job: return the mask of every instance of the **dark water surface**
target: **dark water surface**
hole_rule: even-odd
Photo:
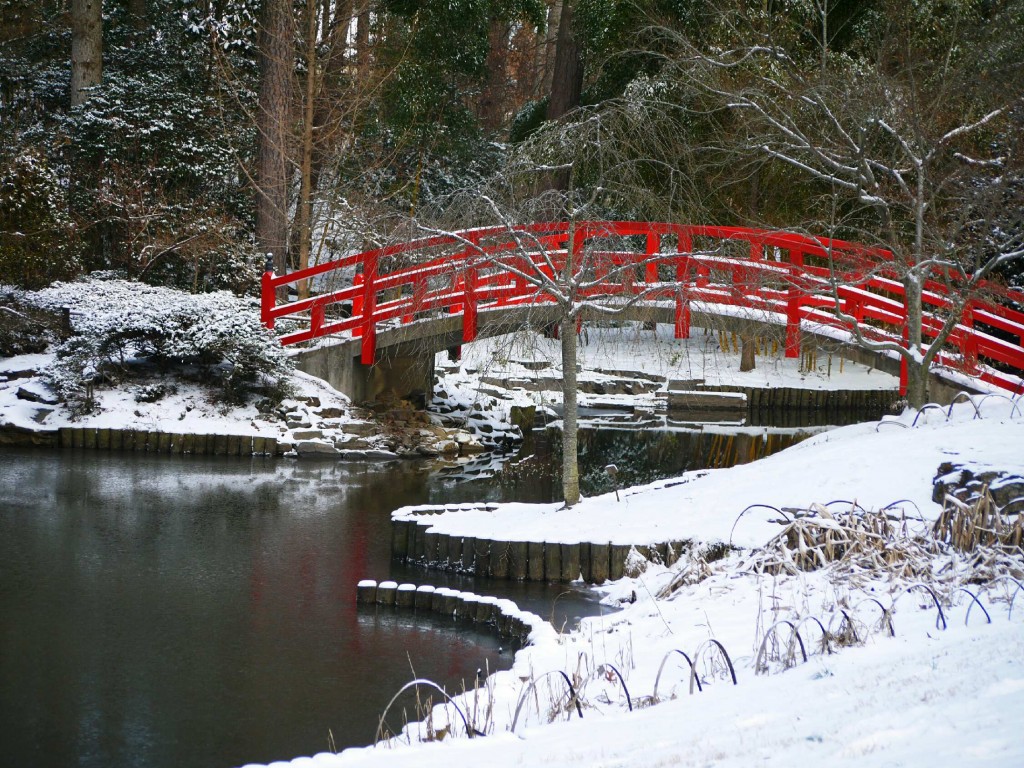
[[[455,627],[446,621],[355,608],[354,593],[358,579],[395,577],[421,583],[447,584],[435,573],[396,570],[391,565],[389,511],[403,504],[534,497],[548,490],[477,481],[467,486],[410,464],[370,465],[273,460],[0,450],[0,764],[16,766],[221,767],[291,758],[327,750],[331,736],[337,748],[372,742],[380,711],[396,690],[416,673],[457,689],[481,667],[507,668],[512,653],[498,653],[498,639]],[[547,618],[556,603],[556,622],[599,610],[584,594],[556,599],[565,589],[558,586],[493,584],[454,580],[464,589],[510,597]]]

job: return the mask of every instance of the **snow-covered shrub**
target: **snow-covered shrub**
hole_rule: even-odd
[[[44,372],[50,386],[70,404],[89,407],[93,387],[121,381],[131,373],[147,366],[162,370],[194,371],[225,400],[238,403],[256,391],[281,390],[293,366],[271,333],[260,324],[256,300],[241,299],[226,292],[193,294],[122,280],[90,280],[74,283],[60,283],[30,295],[36,307],[53,310],[69,307],[73,336],[58,347],[54,363]]]
[[[157,384],[149,384],[138,387],[134,394],[135,401],[139,403],[151,403],[158,402],[169,395],[176,394],[178,389],[174,384],[159,383]]]

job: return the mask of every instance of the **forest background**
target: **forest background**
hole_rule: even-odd
[[[979,264],[1020,246],[1023,3],[973,0],[803,0],[721,3],[705,0],[348,0],[0,0],[0,281],[32,288],[97,270],[193,291],[254,292],[269,253],[279,272],[393,241],[423,227],[456,228],[508,219],[556,218],[585,207],[587,218],[645,219],[800,229],[883,244],[895,250],[923,235],[900,185],[922,181],[927,252],[955,242],[960,260]],[[915,160],[928,167],[923,181],[905,173]]]

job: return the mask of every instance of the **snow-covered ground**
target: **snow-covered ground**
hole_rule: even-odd
[[[944,410],[927,410],[912,428],[916,413],[832,430],[810,438],[786,450],[755,462],[726,469],[700,470],[642,487],[590,498],[567,510],[560,505],[508,504],[492,510],[459,510],[431,516],[431,531],[496,540],[529,540],[554,542],[609,541],[619,544],[643,544],[685,539],[707,542],[727,542],[746,547],[762,544],[773,527],[767,520],[778,516],[763,507],[735,522],[749,505],[802,508],[841,499],[855,501],[866,509],[876,509],[907,499],[906,508],[934,520],[941,508],[931,500],[933,478],[941,462],[952,460],[1024,473],[1024,414],[1010,418],[1011,406],[1004,400],[990,397],[980,409],[986,418],[976,419],[972,405],[960,403],[949,421]]]
[[[864,365],[841,360],[839,355],[820,351],[812,366],[806,366],[801,358],[786,358],[776,339],[760,339],[755,370],[740,373],[738,340],[732,335],[694,327],[690,339],[674,339],[672,326],[658,324],[655,330],[646,329],[640,323],[628,323],[621,327],[588,326],[580,336],[579,363],[583,370],[580,381],[599,379],[602,371],[639,372],[668,379],[719,385],[736,385],[748,387],[795,387],[819,389],[895,389],[899,384],[895,377]],[[507,378],[524,378],[548,370],[556,374],[561,369],[559,341],[534,334],[512,334],[478,341],[463,348],[462,370]]]
[[[513,670],[492,675],[482,690],[459,700],[489,738],[466,740],[454,707],[435,708],[432,725],[414,724],[389,744],[296,760],[291,765],[346,766],[429,766],[472,761],[495,766],[561,764],[594,766],[721,765],[1023,765],[1024,749],[1016,728],[1024,703],[1024,607],[1012,578],[1024,577],[1021,550],[997,559],[960,555],[928,537],[940,507],[931,501],[932,481],[941,462],[1024,476],[1024,403],[980,397],[947,411],[932,410],[885,421],[835,430],[751,465],[690,475],[620,494],[589,499],[569,511],[554,505],[500,505],[492,512],[453,512],[435,516],[436,529],[503,539],[548,539],[556,532],[567,539],[655,541],[682,535],[707,542],[732,540],[746,548],[713,563],[691,554],[670,568],[637,559],[637,575],[603,587],[608,603],[626,606],[621,612],[584,620],[574,631],[533,633],[531,645],[517,654]],[[739,518],[749,504],[815,509],[823,529],[855,508],[851,501],[870,511],[895,503],[892,539],[864,538],[865,557],[848,554],[820,570],[806,571],[787,566],[786,553],[795,556],[801,544],[787,539],[778,513],[760,507]],[[568,706],[561,671],[572,678],[584,705],[582,720]],[[797,627],[810,659],[788,669],[787,654],[802,661],[784,620]],[[690,695],[688,670],[676,649],[692,658],[705,689]],[[822,628],[853,641],[843,627],[853,627],[857,640],[822,649]],[[942,630],[931,597],[917,582],[927,582],[942,601],[947,628]],[[738,682],[732,685],[713,639],[728,651]],[[634,710],[630,712],[616,671],[623,676]],[[979,596],[992,621],[972,601],[966,589]],[[429,739],[439,730],[448,734],[441,744]],[[882,609],[888,610],[895,636],[891,636]]]
[[[695,328],[689,340],[674,339],[672,327],[660,323],[653,331],[636,322],[618,327],[588,326],[580,336],[578,380],[582,386],[593,383],[614,390],[615,384],[640,378],[649,391],[639,394],[580,394],[580,407],[594,406],[654,410],[665,407],[657,395],[671,389],[689,390],[726,385],[745,387],[780,387],[822,390],[897,390],[898,378],[822,350],[815,359],[787,358],[772,339],[759,339],[755,370],[740,372],[739,341],[729,334]],[[503,388],[502,396],[515,403],[557,407],[561,402],[561,363],[559,341],[539,335],[519,333],[480,340],[464,347],[460,363],[452,365],[443,354],[436,359],[444,388],[474,391],[496,385]],[[543,384],[526,388],[521,385],[540,380]]]
[[[55,358],[48,353],[0,359],[0,423],[27,430],[51,430],[67,426],[132,429],[184,434],[236,434],[278,438],[280,442],[305,445],[321,457],[335,447],[341,457],[347,451],[388,448],[365,427],[366,414],[354,409],[346,397],[319,380],[298,372],[291,376],[292,398],[275,411],[259,411],[254,403],[231,405],[216,400],[207,388],[181,378],[167,383],[157,399],[152,397],[153,381],[130,382],[119,388],[96,388],[96,409],[83,416],[56,402],[40,374]],[[670,327],[661,325],[653,332],[636,323],[619,328],[588,327],[580,353],[581,382],[604,382],[640,375],[662,377],[654,388],[664,390],[673,382],[797,387],[819,389],[895,389],[898,383],[894,376],[821,353],[811,368],[802,360],[785,358],[769,341],[762,341],[755,371],[739,373],[739,354],[733,338],[696,329],[689,340],[673,339]],[[513,405],[557,406],[561,399],[559,342],[536,334],[519,333],[479,341],[464,347],[461,363],[452,366],[444,353],[437,356],[442,396],[434,404],[462,419],[442,419],[443,423],[473,430],[475,440],[467,442],[464,435],[455,435],[471,454],[509,434],[509,408]],[[665,406],[653,393],[581,396],[581,406],[594,401],[653,411]],[[550,388],[530,392],[516,387],[518,380],[549,378]],[[441,443],[453,436],[438,434]],[[298,415],[286,420],[286,411]]]
[[[678,698],[631,712],[586,710],[583,717],[542,727],[530,726],[480,739],[459,738],[409,747],[350,749],[338,755],[322,754],[290,763],[294,766],[377,766],[423,768],[478,764],[494,768],[547,765],[622,768],[680,765],[746,768],[756,765],[785,766],[1002,766],[1014,768],[1024,763],[1024,747],[1017,730],[1024,701],[1024,627],[999,615],[991,626],[953,626],[938,633],[923,613],[901,626],[902,636],[875,639],[867,647],[846,649],[832,656],[814,656],[810,662],[780,674],[760,677],[741,671],[736,688],[723,681],[692,696],[681,690]],[[634,678],[631,693],[643,691]]]
[[[99,428],[130,428],[179,433],[214,434],[219,433],[279,437],[285,433],[285,424],[259,413],[252,402],[238,407],[214,401],[202,387],[181,382],[155,402],[145,402],[141,385],[115,389],[98,388],[94,394],[98,405],[93,413],[75,418],[62,404],[49,402],[53,397],[36,373],[52,361],[51,354],[19,355],[0,360],[0,385],[0,422],[31,429],[53,429],[65,426],[89,426]],[[349,404],[346,398],[316,378],[297,373],[291,378],[296,399],[316,397],[324,404],[348,411]],[[19,389],[36,393],[40,400],[32,401],[18,396]]]
[[[174,434],[218,434],[269,437],[292,447],[298,455],[360,459],[389,460],[407,454],[416,457],[444,455],[453,461],[465,462],[494,443],[519,434],[508,424],[508,407],[492,409],[493,398],[464,398],[466,414],[476,411],[478,418],[448,428],[422,420],[400,427],[391,419],[372,420],[373,414],[352,405],[349,398],[320,379],[295,370],[289,377],[290,397],[261,410],[258,397],[236,406],[216,399],[207,387],[182,379],[146,380],[115,388],[96,388],[94,409],[88,414],[77,414],[56,399],[39,373],[54,359],[52,354],[32,354],[0,359],[0,427],[9,426],[28,431],[50,431],[69,426],[79,427],[141,430]],[[162,388],[159,398],[152,399],[147,395],[156,385]]]

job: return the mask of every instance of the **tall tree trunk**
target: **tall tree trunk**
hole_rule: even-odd
[[[575,317],[567,314],[559,323],[563,377],[562,389],[563,395],[562,464],[562,482],[563,494],[566,506],[573,506],[580,501],[579,469],[578,458],[578,416],[577,363],[578,341]]]
[[[741,334],[741,344],[740,371],[743,372],[754,370],[756,366],[756,339],[751,331],[746,331]]]
[[[907,360],[908,379],[907,396],[908,403],[911,407],[919,409],[928,402],[928,370],[923,361],[924,356],[923,341],[923,323],[922,278],[915,268],[910,268],[902,280],[905,291],[904,299],[907,317],[907,351],[909,356]]]
[[[260,38],[260,72],[261,78],[257,116],[259,153],[257,175],[256,240],[262,252],[272,258],[274,269],[278,275],[287,272],[288,198],[288,163],[287,159],[292,60],[291,49],[291,4],[289,0],[264,0],[262,26]]]
[[[298,251],[297,268],[301,270],[309,266],[312,243],[312,203],[315,192],[312,171],[314,147],[314,106],[318,83],[317,38],[317,4],[312,0],[308,0],[306,8],[305,53],[306,69],[302,127],[300,171],[301,180],[297,205],[297,218],[295,236]],[[310,293],[309,281],[303,279],[297,286],[299,299],[309,298]]]
[[[560,305],[562,312],[559,327],[563,374],[562,385],[563,400],[562,463],[562,476],[563,494],[566,506],[574,506],[580,499],[578,453],[578,399],[577,366],[578,349],[577,320],[572,310],[578,298],[574,282],[577,255],[581,251],[570,202],[568,213],[570,225],[564,266],[562,272],[562,283],[569,297],[569,306]]]
[[[554,69],[546,118],[555,121],[579,105],[584,71],[580,48],[576,41],[573,29],[573,12],[570,0],[563,0],[560,16],[556,47]],[[564,191],[568,189],[570,182],[570,168],[549,172],[540,182],[543,188],[537,191],[551,190]],[[551,216],[555,218],[565,215],[563,211],[552,211]]]
[[[484,128],[492,132],[497,131],[503,124],[508,104],[506,90],[507,92],[510,24],[502,19],[495,18],[490,21],[488,34],[487,79],[478,107],[478,115]]]
[[[541,86],[544,94],[551,94],[557,38],[563,4],[563,0],[549,0],[545,38],[542,46],[540,46],[542,82]]]
[[[71,9],[72,42],[71,53],[70,103],[72,107],[80,105],[88,99],[87,89],[99,84],[102,79],[102,53],[103,41],[101,0],[72,0]]]
[[[547,116],[548,120],[556,120],[579,105],[582,89],[584,71],[580,48],[574,33],[573,10],[571,0],[563,0],[558,29],[554,67]]]
[[[371,4],[370,0],[361,0],[356,11],[356,41],[357,79],[363,84],[369,76],[370,64],[370,8]]]
[[[928,385],[929,373],[927,368],[918,361],[912,359],[908,361],[907,370],[908,375],[906,396],[908,405],[919,410],[928,402]]]
[[[323,34],[323,39],[328,42],[329,46],[325,67],[325,79],[329,85],[333,85],[343,72],[347,56],[347,50],[353,15],[353,0],[346,0],[335,3],[332,25],[329,31]],[[325,0],[324,19],[328,17],[326,6],[331,0]]]
[[[311,185],[314,190],[318,188],[318,181],[326,153],[341,123],[341,118],[352,108],[353,96],[351,78],[347,78],[345,72],[348,60],[348,48],[351,25],[353,18],[353,0],[335,3],[332,25],[329,34],[323,39],[327,41],[327,53],[321,57],[322,71],[314,95],[314,109],[312,121],[313,135],[313,151],[311,167]],[[326,16],[330,0],[324,0]]]

